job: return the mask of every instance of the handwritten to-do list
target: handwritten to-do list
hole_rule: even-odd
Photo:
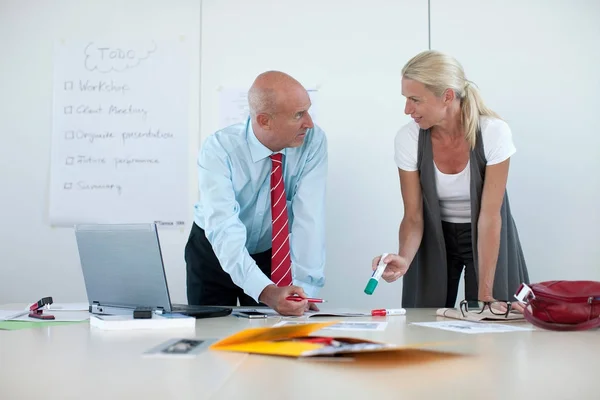
[[[55,45],[53,122],[50,185],[50,222],[54,225],[72,225],[78,223],[142,223],[155,222],[162,226],[182,226],[187,220],[188,180],[187,164],[188,156],[188,53],[184,41],[160,42],[154,40],[117,42],[113,41],[60,42]]]

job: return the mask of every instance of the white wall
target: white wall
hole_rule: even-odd
[[[560,0],[496,0],[483,2],[475,0],[431,0],[431,48],[451,53],[462,63],[468,75],[480,88],[486,102],[504,118],[512,129],[517,152],[511,159],[508,188],[512,208],[522,242],[531,280],[574,279],[600,280],[600,213],[597,208],[600,195],[600,138],[596,116],[600,106],[600,76],[597,71],[600,60],[600,2],[593,0],[564,1]]]
[[[0,303],[25,302],[50,294],[57,301],[85,300],[85,292],[72,231],[47,225],[47,192],[52,110],[52,44],[56,38],[92,38],[98,35],[184,35],[192,40],[195,60],[190,77],[189,219],[197,192],[195,158],[199,144],[198,133],[205,137],[218,128],[217,89],[222,86],[248,86],[257,74],[270,68],[289,72],[307,86],[320,88],[320,124],[329,136],[330,166],[328,197],[328,250],[327,285],[321,294],[335,306],[362,307],[399,306],[402,284],[382,284],[371,298],[363,294],[373,255],[397,249],[397,229],[402,213],[397,174],[393,161],[393,136],[405,121],[399,71],[409,57],[427,48],[427,0],[407,0],[335,1],[204,0],[201,8],[198,1],[79,1],[5,0],[0,3],[0,180],[3,189],[0,198]],[[592,118],[599,108],[600,81],[595,67],[600,60],[600,9],[597,1],[528,1],[526,7],[517,1],[431,0],[432,47],[450,52],[463,63],[470,78],[480,86],[488,103],[507,119],[513,130],[518,151],[511,164],[509,192],[533,280],[586,278],[600,280],[600,268],[593,266],[599,258],[600,216],[594,201],[600,194],[598,149],[600,144]],[[183,250],[187,237],[187,228],[183,231],[160,231],[173,301],[185,301],[185,270]]]
[[[190,140],[189,165],[192,170],[199,142],[199,115],[200,5],[198,1],[184,0],[173,2],[138,0],[85,1],[1,0],[0,5],[0,181],[3,185],[0,200],[1,225],[0,234],[0,304],[10,302],[29,302],[44,296],[53,296],[55,301],[86,301],[86,294],[72,229],[50,227],[48,223],[48,189],[52,119],[53,43],[60,39],[89,39],[119,37],[145,38],[154,37],[178,38],[182,35],[191,42],[192,62],[189,80],[189,118]],[[161,231],[168,279],[176,301],[185,301],[185,268],[182,249],[187,238],[187,231]],[[193,204],[196,197],[196,178],[190,173],[189,208],[191,221]]]

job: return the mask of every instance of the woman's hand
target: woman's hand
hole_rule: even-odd
[[[503,301],[498,301],[491,296],[492,295],[484,294],[480,293],[478,297],[480,302],[490,302],[495,312],[504,313],[508,310],[507,309],[506,303]],[[511,302],[511,311],[515,311],[520,313],[524,313],[524,306],[516,300],[515,302]]]
[[[406,273],[409,267],[406,259],[405,258],[395,254],[389,254],[384,258],[383,262],[387,264],[387,265],[382,275],[382,277],[385,281],[390,283],[395,281]],[[375,271],[376,270],[382,256],[378,256],[373,259],[372,264],[372,270]]]

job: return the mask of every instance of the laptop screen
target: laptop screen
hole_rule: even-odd
[[[157,229],[155,224],[84,224],[75,226],[75,233],[89,304],[96,302],[105,307],[134,308],[139,306],[156,308],[161,307],[168,312],[172,311]]]

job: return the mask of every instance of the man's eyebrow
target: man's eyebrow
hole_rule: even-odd
[[[298,111],[298,112],[303,111],[307,111],[312,106],[312,102],[309,101],[308,106],[306,107],[304,107],[299,110]]]

